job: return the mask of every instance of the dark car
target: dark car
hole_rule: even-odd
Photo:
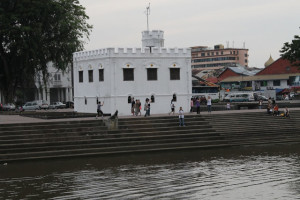
[[[66,107],[67,108],[74,108],[74,102],[70,101],[66,102],[65,101]]]

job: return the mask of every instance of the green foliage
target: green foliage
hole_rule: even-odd
[[[217,99],[214,99],[213,98],[212,103],[217,103],[221,100]]]
[[[47,75],[47,68],[46,64],[51,60],[58,69],[64,70],[72,61],[72,53],[83,49],[84,44],[83,39],[89,36],[92,26],[87,23],[88,16],[85,13],[85,9],[80,5],[78,0],[0,0],[0,38],[1,42],[0,53],[0,90],[2,90],[6,98],[10,101],[14,96],[17,88],[30,87],[34,87],[34,76],[40,70],[45,78]]]
[[[300,37],[297,35],[295,35],[294,38],[291,43],[286,42],[282,48],[280,52],[282,53],[281,56],[285,59],[289,60],[292,63],[294,63],[294,65],[299,66],[299,70],[300,68]]]

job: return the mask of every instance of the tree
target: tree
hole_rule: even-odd
[[[87,23],[88,16],[85,13],[85,9],[80,5],[78,0],[0,0],[0,40],[1,44],[0,51],[0,87],[7,101],[12,101],[18,87],[25,87],[34,84],[34,77],[37,72],[41,71],[43,75],[43,79],[47,80],[47,64],[50,60],[55,64],[56,68],[63,70],[72,62],[72,56],[73,52],[82,50],[84,43],[83,39],[88,38],[90,32],[93,27]]]
[[[300,68],[300,37],[297,35],[295,35],[294,38],[291,43],[286,42],[282,48],[280,52],[282,57],[285,59],[289,60],[292,64],[293,62],[295,66],[299,66],[299,70]]]

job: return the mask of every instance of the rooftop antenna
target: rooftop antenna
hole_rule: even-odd
[[[148,7],[146,7],[147,23],[147,31],[149,31],[149,20],[148,22],[149,18],[148,20],[150,13],[150,1]]]

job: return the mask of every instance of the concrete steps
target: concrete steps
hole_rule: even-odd
[[[279,117],[270,116],[264,113],[247,113],[199,115],[185,115],[186,127],[178,127],[178,117],[174,116],[126,118],[118,119],[118,129],[111,130],[106,126],[104,121],[98,120],[60,122],[5,125],[0,125],[0,162],[8,162],[25,160],[63,158],[77,156],[87,156],[142,152],[174,150],[179,150],[197,148],[223,148],[233,146],[263,145],[268,144],[300,142],[300,111],[292,113],[291,119]]]

